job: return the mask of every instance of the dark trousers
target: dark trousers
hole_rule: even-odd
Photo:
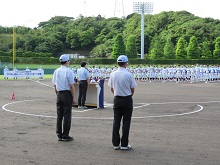
[[[58,137],[67,136],[69,135],[69,132],[71,127],[71,123],[72,105],[72,96],[71,91],[62,91],[57,93],[57,104],[56,102],[57,108],[57,119],[56,132]]]
[[[133,101],[132,96],[128,96],[124,97],[115,96],[114,99],[114,107],[113,105],[114,115],[113,127],[112,136],[112,142],[113,146],[119,146],[121,141],[121,146],[124,147],[128,146],[129,139],[128,141],[129,136],[129,132],[130,128],[131,118],[133,110]],[[122,137],[120,139],[120,133],[119,133],[121,121],[122,117],[123,117],[122,133]]]
[[[88,85],[87,80],[81,80],[83,81],[79,81],[79,91],[78,102],[78,106],[85,106],[86,97],[87,89]]]

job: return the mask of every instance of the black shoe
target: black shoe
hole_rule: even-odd
[[[62,137],[62,141],[73,141],[74,139],[72,136],[71,138],[68,134],[68,136],[64,136]]]
[[[58,141],[62,141],[62,136],[58,136]]]

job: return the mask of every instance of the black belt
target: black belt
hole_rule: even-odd
[[[57,91],[60,93],[70,92],[70,90],[63,90],[61,91]]]
[[[83,82],[88,80],[81,80],[78,82]]]
[[[114,96],[117,97],[122,98],[131,97],[133,95],[130,95],[126,96]]]

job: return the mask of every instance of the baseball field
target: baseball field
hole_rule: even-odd
[[[133,148],[129,151],[114,150],[111,142],[111,138],[113,115],[112,105],[113,101],[113,96],[106,82],[104,88],[104,99],[105,109],[100,109],[92,108],[80,110],[75,107],[72,110],[72,125],[70,135],[74,137],[74,141],[68,142],[62,142],[58,141],[55,131],[56,119],[56,108],[55,106],[56,98],[50,77],[42,81],[32,80],[10,80],[8,81],[0,80],[0,103],[1,107],[0,114],[0,164],[5,165],[80,165],[149,165],[219,165],[220,161],[220,95],[219,91],[220,87],[220,83],[208,83],[206,84],[202,82],[190,84],[189,82],[182,83],[166,82],[168,83],[156,82],[139,82],[133,97],[134,105],[133,116],[131,125],[129,143]],[[14,92],[15,99],[9,99]]]

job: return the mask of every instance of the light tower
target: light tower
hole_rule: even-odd
[[[151,14],[153,11],[153,2],[133,2],[133,11],[136,13],[141,13],[141,59],[144,59],[144,16],[145,12],[147,14]]]
[[[118,17],[116,16],[121,17],[125,17],[124,10],[124,5],[123,0],[115,0],[115,6],[114,13],[114,17]]]
[[[13,56],[12,60],[14,61],[12,61],[13,65],[13,69],[14,67],[14,66],[16,58],[16,30],[14,25],[13,28],[13,34],[12,39],[13,37],[12,43],[13,41]]]

